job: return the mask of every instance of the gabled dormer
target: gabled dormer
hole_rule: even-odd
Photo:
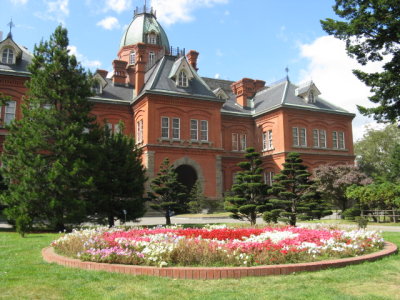
[[[98,70],[94,76],[93,77],[93,84],[92,91],[97,95],[101,95],[103,91],[103,90],[107,84],[107,82],[103,76],[104,75],[100,72],[103,70]]]
[[[313,81],[310,81],[306,83],[299,86],[295,91],[295,95],[304,99],[306,103],[315,103],[317,98],[321,93]]]
[[[17,60],[21,58],[22,54],[22,50],[13,40],[11,35],[9,34],[6,39],[0,42],[0,63],[5,64],[12,65],[16,64]]]
[[[190,80],[194,78],[193,69],[189,64],[185,57],[183,56],[176,60],[175,62],[171,69],[170,73],[168,77],[174,80],[177,87],[188,87],[190,82]]]
[[[222,88],[218,87],[217,89],[213,90],[213,92],[219,100],[220,99],[225,100],[225,101],[229,99],[229,97],[226,93]]]

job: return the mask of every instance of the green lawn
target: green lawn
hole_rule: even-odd
[[[164,299],[297,299],[400,299],[400,257],[396,255],[374,262],[337,269],[328,270],[311,273],[302,273],[285,276],[257,277],[250,278],[202,281],[179,280],[141,276],[132,276],[95,271],[87,271],[68,268],[43,262],[41,255],[41,249],[49,244],[53,239],[57,238],[58,234],[32,234],[24,238],[19,237],[16,233],[0,231],[0,299]],[[400,233],[384,233],[386,239],[400,245]]]

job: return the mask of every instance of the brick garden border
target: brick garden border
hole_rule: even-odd
[[[43,248],[42,253],[43,259],[50,263],[55,263],[69,267],[90,270],[97,270],[122,273],[134,275],[145,275],[185,279],[209,279],[238,278],[250,276],[282,275],[305,271],[316,271],[330,268],[343,267],[348,265],[357,264],[367,261],[373,261],[392,254],[397,253],[398,249],[396,245],[389,242],[385,242],[385,246],[381,251],[361,256],[348,258],[307,263],[276,265],[272,265],[249,267],[167,267],[163,268],[148,266],[113,264],[90,262],[85,262],[56,254],[53,247]]]

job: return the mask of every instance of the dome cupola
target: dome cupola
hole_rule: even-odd
[[[122,37],[120,44],[120,49],[125,46],[133,45],[139,43],[152,44],[161,46],[168,51],[170,46],[169,45],[168,37],[163,29],[156,19],[156,12],[151,8],[149,11],[144,5],[143,10],[135,9],[134,13],[134,17],[131,23],[130,23]]]

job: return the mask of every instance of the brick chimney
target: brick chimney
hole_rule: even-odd
[[[96,72],[97,73],[103,78],[105,79],[108,73],[108,71],[101,69],[97,69]]]
[[[244,78],[232,84],[231,85],[232,90],[235,95],[236,95],[236,99],[237,103],[243,107],[247,107],[247,100],[250,98],[254,97],[255,94],[265,86],[265,81],[259,80],[255,80],[248,78]]]
[[[200,53],[194,50],[190,50],[187,54],[186,56],[190,65],[197,71],[198,71],[197,64],[197,59]]]
[[[114,73],[112,77],[113,84],[120,85],[125,85],[126,77],[126,68],[127,62],[120,60],[115,60],[114,59],[113,64]]]
[[[144,85],[144,81],[145,75],[146,70],[145,69],[147,61],[146,49],[146,45],[142,43],[138,43],[137,46],[136,58],[135,67],[136,72],[135,75],[135,92],[136,96],[139,94],[142,89]]]

